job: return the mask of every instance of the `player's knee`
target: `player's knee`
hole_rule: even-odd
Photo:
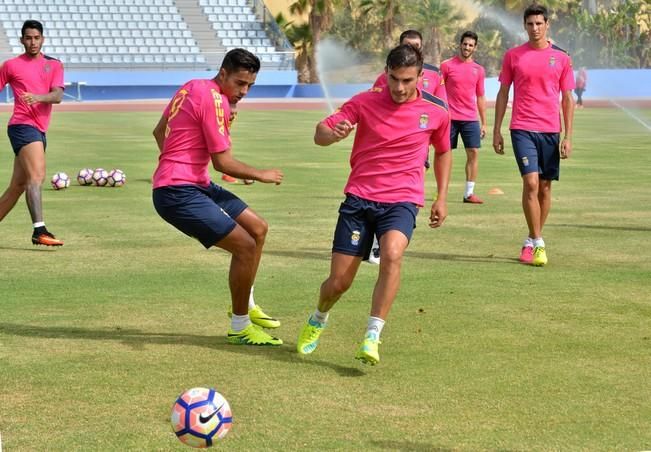
[[[331,290],[337,294],[342,294],[346,292],[350,288],[352,284],[352,279],[346,277],[340,276],[331,276],[329,282]]]
[[[269,229],[269,225],[265,220],[261,218],[256,224],[252,230],[251,233],[256,243],[264,242]]]

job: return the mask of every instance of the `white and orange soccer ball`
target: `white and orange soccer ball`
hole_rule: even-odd
[[[77,181],[79,185],[85,186],[90,185],[93,183],[93,179],[92,179],[94,171],[93,169],[88,168],[84,168],[80,170],[79,171],[77,177]]]
[[[109,172],[107,180],[109,186],[116,187],[123,186],[126,182],[126,174],[122,170],[118,169],[114,169]]]
[[[97,186],[103,186],[107,185],[108,181],[108,172],[102,168],[98,168],[94,170],[92,178],[93,184]]]
[[[172,408],[171,417],[172,428],[179,440],[185,444],[197,448],[204,448],[211,447],[215,441],[222,439],[228,432],[232,426],[232,412],[229,404],[223,396],[212,388],[197,387],[188,390],[179,395]]]
[[[60,190],[69,187],[70,183],[70,179],[68,175],[64,172],[58,172],[53,175],[51,179],[51,183],[52,187],[56,190]]]

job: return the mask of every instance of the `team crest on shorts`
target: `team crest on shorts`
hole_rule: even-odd
[[[420,118],[419,119],[419,128],[422,129],[426,129],[428,125],[428,122],[429,118],[427,114],[421,114]]]
[[[352,232],[351,237],[351,244],[358,247],[361,234],[360,231],[356,230]]]
[[[528,157],[524,156],[526,157],[522,157],[522,162],[525,167],[529,165]]]
[[[551,56],[549,60],[549,66],[551,67],[555,66],[556,61],[554,56]]]

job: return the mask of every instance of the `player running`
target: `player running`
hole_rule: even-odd
[[[153,200],[156,210],[163,219],[189,236],[197,239],[206,249],[214,246],[224,249],[232,255],[229,277],[229,285],[232,299],[231,326],[227,335],[228,342],[234,344],[257,345],[280,345],[283,341],[268,334],[261,328],[277,328],[281,323],[266,314],[253,301],[252,290],[268,228],[267,222],[234,194],[212,182],[208,171],[209,163],[217,170],[237,177],[257,180],[264,183],[281,184],[284,174],[278,169],[257,169],[235,159],[232,154],[229,130],[231,117],[230,106],[243,98],[254,83],[260,67],[260,60],[245,49],[233,49],[226,54],[216,77],[210,80],[199,79],[189,81],[179,89],[166,108],[153,133],[160,151],[159,162],[153,178]]]
[[[32,243],[36,245],[55,246],[62,246],[63,242],[48,231],[45,225],[42,204],[42,186],[46,173],[45,149],[47,145],[46,134],[51,119],[52,105],[60,103],[63,96],[64,87],[63,66],[60,61],[40,52],[44,42],[42,23],[34,20],[26,20],[22,27],[20,40],[26,50],[23,54],[4,62],[0,68],[0,90],[8,83],[14,92],[14,111],[8,123],[7,131],[15,156],[12,177],[8,187],[0,198],[0,221],[11,211],[24,191],[33,226]]]
[[[419,208],[424,205],[424,175],[423,166],[430,143],[436,148],[434,168],[438,189],[438,196],[430,210],[430,227],[435,228],[442,225],[447,215],[447,191],[452,160],[449,143],[449,115],[444,101],[416,88],[422,77],[423,60],[420,51],[409,45],[402,45],[391,50],[386,61],[388,88],[377,87],[355,96],[344,104],[340,110],[317,125],[314,140],[317,145],[326,146],[346,138],[357,125],[357,129],[350,159],[351,171],[344,191],[347,196],[341,205],[333,243],[330,274],[321,286],[318,304],[300,333],[297,344],[298,354],[308,354],[314,352],[328,320],[329,311],[352,284],[362,259],[370,253],[374,234],[379,236],[381,255],[379,274],[372,297],[372,304],[365,335],[355,357],[365,363],[373,365],[380,361],[378,348],[383,327],[399,288],[402,256],[411,238]]]

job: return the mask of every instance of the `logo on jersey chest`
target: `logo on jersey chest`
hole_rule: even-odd
[[[49,73],[51,71],[51,67],[50,64],[45,64],[43,67],[43,69],[45,73]]]
[[[429,117],[427,114],[421,114],[419,120],[419,128],[421,129],[425,129],[428,127]]]
[[[423,78],[422,85],[423,83],[423,88],[428,88],[429,86],[429,79],[427,78]]]
[[[550,67],[554,67],[556,62],[556,60],[554,56],[551,56],[549,60],[549,65]]]

